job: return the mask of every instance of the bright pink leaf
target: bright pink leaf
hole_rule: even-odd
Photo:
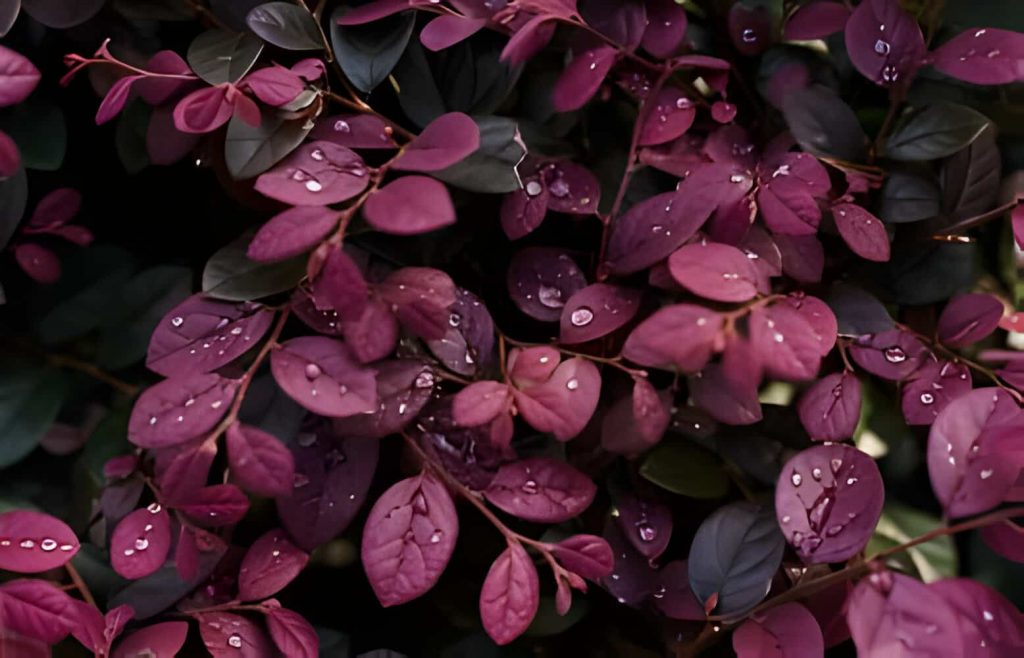
[[[292,658],[317,658],[319,654],[319,639],[313,626],[296,612],[283,608],[273,608],[268,612],[266,620],[269,633],[275,644],[285,657]]]
[[[606,540],[598,536],[585,534],[574,535],[551,546],[551,551],[562,565],[567,569],[583,577],[593,581],[597,581],[608,576],[613,571],[615,560],[611,548]]]
[[[172,377],[157,384],[144,391],[136,401],[129,420],[128,439],[140,447],[159,448],[179,444],[202,435],[213,429],[227,411],[233,399],[238,383],[214,374],[200,374],[196,373]]]
[[[98,108],[95,120],[96,125],[101,125],[116,117],[123,109],[129,97],[134,83],[145,77],[140,75],[130,75],[119,78],[111,87]]]
[[[0,514],[0,569],[21,573],[39,573],[63,566],[78,552],[80,545],[75,533],[62,521],[47,514],[26,510],[16,510]]]
[[[1008,84],[1024,79],[1024,35],[1014,31],[991,28],[971,28],[950,39],[932,53],[932,63],[935,68],[952,77],[975,84],[986,85]]]
[[[468,115],[458,112],[451,112],[440,116],[426,126],[420,134],[402,149],[401,153],[391,166],[398,170],[425,172],[437,171],[451,166],[463,160],[477,150],[480,144],[480,132],[478,126]]]
[[[230,87],[226,85],[211,87],[205,87],[194,91],[177,102],[174,112],[174,125],[180,131],[186,133],[206,133],[211,132],[227,123],[234,112],[234,104],[229,96]]]
[[[540,593],[539,578],[532,559],[519,542],[513,542],[494,561],[484,581],[480,596],[480,614],[485,631],[499,645],[506,645],[521,635],[530,625],[538,610]]]
[[[359,365],[344,343],[324,337],[306,336],[289,340],[271,354],[272,373],[279,386],[298,403],[313,412],[330,417],[341,417],[370,412],[377,408],[377,395],[374,372]]]
[[[444,184],[434,179],[421,176],[404,176],[384,186],[369,197],[363,207],[363,213],[368,223],[378,231],[395,235],[415,235],[432,231],[454,224],[456,220],[454,205]]]
[[[170,516],[158,505],[154,504],[147,508],[139,509],[126,516],[117,526],[112,534],[110,543],[111,565],[118,574],[125,578],[135,580],[150,575],[162,567],[167,558],[171,544]]]
[[[273,658],[276,654],[274,647],[261,627],[246,617],[227,612],[211,612],[198,615],[199,629],[204,645],[213,658]]]
[[[548,523],[560,523],[579,515],[590,505],[596,493],[596,485],[586,476],[564,461],[541,457],[534,457],[513,462],[502,466],[484,494],[488,501],[505,512],[530,521]]]
[[[507,413],[511,405],[511,393],[507,384],[494,381],[477,381],[460,390],[453,398],[452,414],[456,423],[463,426],[471,427],[488,423],[502,413]]]
[[[941,411],[947,407],[952,401],[971,390],[972,382],[969,368],[965,364],[941,360],[929,360],[903,383],[901,398],[901,406],[906,422],[911,425],[930,425]]]
[[[275,107],[280,107],[291,103],[305,88],[305,84],[302,78],[292,71],[279,65],[273,65],[268,67],[260,68],[246,75],[240,84],[251,92],[265,104]]]
[[[4,46],[0,46],[0,108],[20,103],[30,95],[37,85],[41,77],[39,70],[24,56]]]
[[[676,367],[683,372],[694,373],[702,369],[708,362],[721,330],[723,319],[719,314],[703,307],[690,304],[678,304],[661,308],[635,328],[628,338],[623,348],[623,356],[640,365],[664,368]]]
[[[67,636],[78,621],[78,615],[71,598],[63,591],[45,581],[33,579],[15,579],[0,585],[0,629],[12,632],[53,645]]]
[[[742,302],[753,298],[757,293],[757,273],[747,256],[740,250],[729,245],[697,242],[687,245],[674,252],[669,260],[669,269],[677,282],[695,294],[711,300],[727,302]]]
[[[567,441],[580,433],[594,414],[600,396],[601,382],[600,372],[592,362],[579,358],[573,358],[562,362],[546,382],[527,388],[513,390],[517,407],[524,420],[537,430],[553,434],[559,441]]]
[[[951,578],[929,583],[928,588],[942,597],[955,611],[963,639],[964,656],[971,656],[975,652],[991,658],[1011,658],[1024,652],[1024,617],[1011,602],[993,588],[968,578]]]
[[[598,90],[617,58],[618,50],[611,46],[600,46],[577,54],[560,76],[554,87],[552,94],[552,102],[555,109],[560,112],[566,112],[578,109],[585,105]]]
[[[340,217],[340,213],[327,207],[313,206],[301,206],[291,208],[278,214],[261,227],[249,244],[247,255],[252,260],[263,262],[274,262],[288,259],[311,250],[327,237],[336,226]]]
[[[284,203],[299,206],[324,206],[345,201],[361,193],[369,183],[366,166],[362,158],[350,149],[328,141],[321,140],[306,143],[294,150],[290,155],[267,172],[260,175],[256,180],[255,189],[266,196]]]
[[[183,621],[160,623],[145,627],[130,634],[121,641],[113,652],[112,658],[142,658],[146,656],[153,658],[175,658],[184,645],[188,631],[188,623]]]
[[[785,302],[754,309],[749,315],[749,331],[750,343],[759,356],[768,376],[789,381],[806,381],[817,375],[822,358],[821,345],[813,329],[800,311]]]

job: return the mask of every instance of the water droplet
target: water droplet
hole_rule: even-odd
[[[560,198],[568,196],[570,191],[569,185],[562,179],[557,179],[549,185],[549,189],[552,195]]]
[[[349,133],[351,130],[350,125],[346,121],[342,120],[337,120],[334,125],[334,129],[336,132]]]
[[[146,508],[150,513],[155,514],[161,512],[162,508],[160,504],[156,503],[152,503]]]
[[[877,55],[882,56],[888,55],[891,49],[890,44],[884,40],[878,39],[874,45],[874,51]]]
[[[305,187],[308,191],[313,193],[320,192],[323,188],[320,182],[314,180],[310,180],[305,182]]]
[[[656,528],[647,522],[641,522],[637,527],[639,538],[644,542],[651,542],[655,540],[658,534]]]
[[[56,549],[58,545],[56,541],[49,538],[41,540],[40,547],[44,552],[51,552]]]
[[[594,318],[594,314],[590,308],[583,306],[573,311],[570,318],[572,325],[578,327],[582,327],[591,323]]]
[[[693,105],[691,100],[685,97],[681,97],[676,100],[675,104],[676,108],[681,110],[685,109],[689,109]]]
[[[459,327],[462,318],[460,314],[452,312],[449,317],[449,325],[452,327]]]
[[[579,386],[579,381],[574,378],[569,380],[566,384],[566,388],[571,391],[577,390]]]
[[[151,524],[147,524],[144,528],[145,533],[146,532],[148,532],[152,531],[153,527],[153,525]]]
[[[302,474],[296,473],[293,478],[293,488],[298,489],[303,487],[309,484],[309,478]]]
[[[20,542],[19,546],[24,549],[30,549],[35,547],[35,542],[30,539],[26,539]]]
[[[539,195],[542,191],[542,187],[540,183],[536,181],[529,181],[525,187],[526,193],[530,196],[535,196]]]
[[[931,635],[935,634],[938,630],[938,626],[934,624],[928,624],[925,629],[926,634]]]
[[[782,517],[781,522],[784,524],[788,524],[791,520],[791,516],[787,515]]]
[[[135,550],[130,548],[123,550],[123,554],[127,557],[131,557],[135,554]]]
[[[921,394],[919,399],[922,404],[929,405],[933,404],[935,399],[931,393],[926,392]]]
[[[757,36],[755,32],[752,28],[747,28],[742,31],[741,36],[742,41],[746,43],[752,43],[757,40]]]
[[[156,424],[157,422],[157,417],[155,416],[151,416],[149,420],[149,425],[151,426]]]
[[[787,164],[783,164],[776,169],[772,174],[772,179],[780,176],[790,176],[790,166]]]
[[[322,373],[321,368],[315,364],[310,363],[305,366],[304,373],[308,380],[313,380],[319,377]]]
[[[432,372],[428,371],[424,371],[418,375],[414,383],[416,388],[432,388],[434,385],[434,376]]]
[[[666,593],[666,589],[664,586],[660,586],[652,595],[656,599],[663,599]]]
[[[532,495],[538,493],[539,489],[537,482],[535,480],[529,479],[522,484],[521,489],[524,493]]]
[[[773,338],[774,342],[779,343],[785,342],[784,341],[784,335],[778,332],[773,332]]]
[[[979,472],[979,477],[983,480],[990,478],[994,473],[993,469],[986,469]]]
[[[540,285],[538,292],[538,299],[541,304],[549,308],[560,308],[564,306],[564,302],[562,299],[562,291],[558,288],[550,286]]]
[[[812,476],[815,481],[820,481],[822,477],[822,470],[819,468],[816,468],[812,469]]]
[[[176,327],[180,327],[184,322],[184,318],[179,316],[177,316],[173,318],[172,317],[171,322],[172,326]]]
[[[984,620],[988,622],[992,622],[994,620],[994,616],[990,611],[986,610],[983,611],[983,616]]]
[[[139,538],[134,542],[135,549],[139,551],[143,551],[147,549],[149,545],[149,541],[144,538]]]
[[[851,477],[846,480],[846,484],[850,486],[854,485],[858,482],[858,478],[854,477]]]
[[[903,349],[897,346],[886,348],[883,353],[886,360],[891,363],[903,363],[907,358],[907,356]]]
[[[974,33],[974,37],[977,38],[982,36],[988,31],[985,29],[979,29]]]
[[[227,641],[228,645],[234,648],[241,648],[243,643],[240,635],[236,634],[232,634]]]
[[[321,149],[314,149],[310,154],[311,159],[322,162],[326,159],[326,155],[324,153]]]
[[[442,531],[436,529],[432,534],[430,538],[430,544],[436,544],[440,542],[442,535]]]
[[[890,65],[883,68],[881,74],[883,82],[892,83],[897,81],[899,77],[899,72],[895,66]]]
[[[738,174],[734,174],[730,176],[730,182],[738,184],[743,183],[746,179],[744,175]]]
[[[993,49],[986,53],[986,57],[990,59],[997,57],[1002,53],[999,49]]]
[[[829,537],[834,537],[840,533],[843,529],[843,526],[839,525],[832,525],[827,528],[825,534]]]
[[[791,481],[794,487],[799,487],[802,482],[802,476],[798,473],[794,471],[791,476]]]
[[[841,459],[832,459],[830,463],[831,471],[832,469],[833,474],[837,474],[841,468],[843,463]]]

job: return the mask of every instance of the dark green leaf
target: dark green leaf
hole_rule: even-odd
[[[975,244],[947,243],[930,242],[894,245],[892,260],[882,268],[878,283],[888,290],[891,301],[901,304],[929,304],[944,300],[959,292],[969,290],[975,281],[974,261],[976,254]]]
[[[990,126],[969,146],[950,157],[943,165],[941,178],[943,193],[943,209],[954,219],[964,219],[984,213],[993,207],[999,190],[1001,174],[1001,160],[994,127]]]
[[[716,449],[724,458],[736,466],[746,475],[765,486],[774,486],[783,465],[795,452],[777,440],[764,435],[721,436],[716,443]]]
[[[882,332],[893,328],[894,322],[884,305],[875,297],[857,286],[840,282],[835,284],[824,299],[836,317],[838,324],[838,334],[848,336],[857,336]]]
[[[830,88],[815,85],[788,94],[784,100],[782,110],[791,133],[804,150],[822,156],[830,156],[849,161],[858,161],[865,156],[868,140],[853,110]]]
[[[154,573],[141,579],[133,581],[113,596],[107,605],[114,607],[126,604],[132,606],[135,620],[143,621],[162,612],[176,603],[210,575],[223,555],[223,551],[199,552],[199,569],[192,581],[182,581],[174,564],[170,561]]]
[[[115,144],[120,161],[128,173],[136,174],[150,164],[149,154],[146,139],[151,112],[151,108],[146,104],[140,101],[136,101],[129,104],[118,118],[115,134]]]
[[[229,173],[236,179],[244,179],[256,176],[266,171],[293,151],[303,140],[312,128],[313,124],[302,119],[296,120],[287,120],[269,112],[264,112],[260,126],[254,127],[234,116],[228,124],[225,146],[225,160]]]
[[[907,161],[923,161],[939,159],[950,155],[970,145],[981,133],[990,122],[987,118],[975,110],[966,106],[952,103],[939,102],[913,113],[901,120],[887,141],[886,155],[893,159]]]
[[[318,26],[315,19],[304,7],[288,2],[268,2],[252,9],[247,16],[246,22],[251,30],[267,42],[278,47],[289,50],[319,50],[323,46]]]
[[[102,419],[90,435],[79,458],[77,466],[88,475],[89,480],[98,487],[107,482],[103,472],[103,466],[109,459],[118,455],[131,453],[133,447],[127,440],[127,429],[131,408],[130,403],[111,410],[109,414]]]
[[[437,85],[424,49],[418,42],[412,41],[394,70],[394,77],[397,84],[399,101],[405,114],[417,125],[424,127],[446,111],[445,102]]]
[[[28,169],[46,171],[55,171],[61,167],[65,156],[67,140],[67,128],[62,110],[55,104],[44,99],[34,97],[18,105],[5,110],[0,120],[0,129],[7,133],[17,143],[21,156],[23,166]]]
[[[247,259],[246,252],[251,236],[246,234],[218,251],[208,261],[203,273],[202,286],[203,291],[213,297],[230,301],[243,301],[254,300],[292,289],[304,277],[307,257],[302,255],[286,261],[270,264],[260,263]]]
[[[720,462],[713,454],[691,442],[682,439],[666,438],[648,453],[640,468],[640,473],[645,479],[671,492],[693,498],[712,499],[724,496],[729,490],[729,479]]]
[[[923,512],[892,501],[886,505],[866,550],[868,555],[905,543],[916,537],[923,535],[942,526],[941,520]],[[905,568],[909,567],[917,573],[924,582],[931,582],[944,578],[956,577],[958,573],[958,560],[954,542],[950,536],[942,536],[911,548],[893,558]]]
[[[226,30],[211,30],[201,34],[192,41],[187,53],[187,60],[194,72],[207,82],[214,85],[237,81],[245,75],[256,62],[264,47],[263,42],[252,34],[231,32]]]
[[[24,364],[8,362],[0,365],[0,468],[10,466],[28,455],[38,444],[39,440],[55,420],[65,397],[65,379],[59,371],[35,367]]]
[[[15,174],[0,181],[0,250],[6,247],[16,230],[24,214],[27,201],[28,191],[27,177],[24,168],[19,168]]]
[[[369,92],[386,79],[401,57],[409,42],[415,22],[415,11],[404,12],[364,25],[341,26],[337,24],[337,20],[347,8],[339,6],[331,15],[331,39],[335,56],[340,66],[353,85],[362,91]]]
[[[930,178],[918,173],[897,170],[892,172],[885,184],[882,193],[879,217],[887,223],[908,223],[936,217],[940,210],[940,192],[936,183]]]
[[[526,150],[520,138],[516,122],[508,117],[474,117],[480,129],[480,146],[477,151],[464,160],[449,168],[432,174],[437,178],[458,187],[476,192],[491,193],[504,193],[519,189],[520,183],[516,167],[526,155]]]
[[[63,342],[86,334],[118,315],[119,311],[116,304],[112,304],[134,272],[135,264],[129,255],[121,250],[107,247],[93,247],[88,250],[77,251],[73,257],[66,260],[62,278],[52,291],[56,301],[39,322],[39,335],[42,341],[50,344]]]

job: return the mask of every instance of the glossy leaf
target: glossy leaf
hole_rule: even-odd
[[[252,544],[242,561],[239,573],[238,586],[238,596],[240,601],[254,601],[268,598],[284,588],[300,573],[310,557],[290,542],[283,530],[271,530],[263,535]]]
[[[373,371],[363,368],[354,358],[344,343],[324,337],[307,337],[293,338],[271,354],[271,364],[274,378],[286,393],[301,405],[318,414],[333,417],[341,417],[374,411],[377,405],[377,393]]]
[[[361,193],[369,183],[366,166],[361,157],[349,149],[328,141],[314,141],[302,145],[269,171],[260,175],[255,184],[256,190],[268,197],[289,204],[301,206],[323,206],[347,200]]]
[[[120,641],[112,654],[113,658],[138,658],[149,653],[155,658],[172,658],[177,655],[184,645],[188,631],[188,623],[183,621],[159,623],[144,627],[128,635]]]
[[[746,621],[734,632],[732,640],[733,648],[739,658],[758,658],[769,655],[775,655],[781,658],[815,658],[824,655],[824,642],[818,622],[807,608],[798,603],[786,603],[769,610]]]
[[[371,195],[366,201],[363,211],[367,222],[378,231],[396,235],[414,235],[436,230],[455,223],[456,218],[453,204],[445,186],[436,180],[422,176],[405,176],[390,183]]]
[[[923,161],[932,160],[948,156],[969,145],[981,134],[988,124],[988,119],[974,109],[961,105],[943,102],[930,105],[919,111],[912,114],[897,124],[886,144],[886,154],[891,158],[904,161]]]
[[[290,492],[293,484],[294,464],[291,453],[276,437],[257,428],[236,423],[229,427],[226,433],[226,445],[229,464],[233,479],[244,489],[254,494],[270,497],[284,495]]]
[[[20,573],[38,573],[63,566],[78,552],[80,545],[75,533],[64,523],[58,519],[43,513],[25,510],[16,510],[0,514],[0,569]]]
[[[507,286],[511,299],[522,312],[535,319],[550,322],[559,320],[566,303],[573,295],[586,286],[586,277],[569,254],[561,250],[545,247],[531,247],[517,252],[509,265],[506,278]]]
[[[740,302],[749,300],[757,294],[756,282],[757,274],[746,255],[734,247],[728,245],[712,243],[695,243],[683,247],[673,253],[669,260],[669,268],[675,280],[690,291],[702,297],[716,301],[731,302]]]
[[[394,169],[410,171],[430,172],[448,168],[463,160],[477,150],[480,144],[480,132],[476,123],[467,115],[457,112],[452,112],[439,117],[432,122],[411,142],[404,149],[393,165]]]
[[[484,493],[487,500],[497,507],[517,517],[536,522],[557,523],[565,521],[578,515],[591,504],[597,489],[591,480],[568,464],[562,461],[539,457],[522,460],[503,465]]]
[[[902,9],[897,0],[869,0],[859,4],[847,20],[844,33],[846,46],[851,61],[860,73],[876,84],[884,86],[906,84],[920,65],[926,49],[922,32],[913,15]]]
[[[1024,39],[1019,32],[992,28],[972,28],[961,33],[944,43],[934,51],[932,64],[935,68],[949,76],[971,83],[984,85],[1007,84],[1021,80],[1023,74],[1018,63],[1024,58]]]
[[[269,611],[266,618],[268,630],[276,646],[286,656],[297,658],[317,658],[320,654],[320,641],[313,627],[299,614],[284,608],[275,608]]]
[[[237,33],[224,30],[210,30],[199,35],[189,46],[187,57],[189,65],[196,74],[211,85],[219,85],[240,80],[253,66],[263,50],[263,43],[253,35],[246,33]]]
[[[569,65],[561,75],[552,92],[552,102],[555,109],[561,112],[565,112],[578,109],[587,103],[598,90],[601,84],[615,62],[618,53],[616,49],[610,46],[600,46],[577,54]]]
[[[323,46],[320,37],[320,33],[315,19],[305,8],[286,2],[267,2],[251,10],[246,18],[247,25],[255,34],[272,45],[288,50],[320,50]]]
[[[942,342],[951,347],[964,347],[984,339],[996,329],[1004,311],[1003,303],[993,296],[982,294],[966,294],[955,297],[947,304],[939,318],[936,329],[937,335]]]
[[[129,420],[128,439],[140,447],[157,448],[180,444],[209,432],[225,414],[232,402],[238,383],[214,374],[200,374],[196,373],[172,377],[149,388],[137,399]]]
[[[566,303],[562,311],[560,336],[563,343],[571,344],[587,342],[608,335],[630,322],[639,309],[641,293],[635,289],[600,283],[595,283],[577,292]]]
[[[345,7],[338,7],[331,15],[330,35],[334,53],[346,76],[356,88],[364,92],[369,92],[386,79],[399,60],[409,41],[415,22],[415,12],[404,12],[366,26],[352,24],[348,14],[339,22]]]
[[[581,358],[573,358],[562,362],[546,382],[513,391],[517,407],[524,420],[537,430],[553,434],[559,441],[567,441],[580,433],[593,416],[599,400],[601,385],[601,374],[593,363]]]
[[[537,612],[540,596],[539,578],[532,559],[519,542],[511,543],[493,563],[484,581],[480,596],[480,612],[485,631],[499,645],[508,644],[527,629]]]
[[[169,514],[158,504],[154,503],[147,508],[139,509],[126,516],[115,528],[110,541],[111,563],[115,571],[123,577],[133,580],[140,579],[157,571],[166,561],[171,545],[171,527]]]
[[[801,423],[812,440],[827,441],[842,441],[853,436],[860,418],[862,399],[860,380],[850,372],[845,370],[840,373],[832,373],[815,382],[804,394],[798,404],[798,411]]]

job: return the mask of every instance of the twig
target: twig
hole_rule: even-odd
[[[128,396],[133,397],[139,393],[140,387],[127,382],[103,370],[94,364],[75,357],[60,354],[47,355],[47,359],[52,365],[84,373]]]
[[[82,596],[85,602],[94,607],[98,607],[96,601],[85,582],[81,577],[76,568],[70,562],[65,563],[65,568],[75,586]]]

